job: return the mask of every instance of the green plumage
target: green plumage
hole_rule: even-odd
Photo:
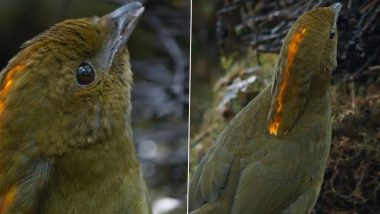
[[[239,113],[231,121],[220,135],[215,144],[208,152],[199,165],[190,183],[189,202],[190,210],[193,214],[216,213],[238,213],[242,214],[251,213],[269,214],[274,213],[292,213],[299,214],[310,213],[317,199],[321,185],[331,140],[331,119],[330,100],[328,88],[333,70],[336,66],[336,49],[337,37],[330,39],[329,34],[335,22],[332,7],[315,9],[301,16],[292,27],[284,41],[272,86],[267,87]],[[275,110],[280,109],[279,127],[276,134],[271,134],[268,129]],[[295,35],[306,28],[304,35],[300,40],[299,45],[295,45]],[[279,109],[276,100],[282,92],[283,95]],[[292,47],[296,51],[293,57],[289,54]],[[289,73],[284,72],[288,67]],[[286,86],[280,86],[285,82]]]
[[[58,24],[25,44],[23,48],[1,72],[0,81],[0,214],[29,213],[81,213],[150,213],[146,186],[142,177],[132,142],[132,132],[130,123],[132,74],[130,68],[128,50],[124,47],[111,49],[109,44],[115,44],[113,36],[118,29],[113,28],[112,21],[124,19],[120,10],[110,22],[109,16],[69,20]],[[96,72],[96,80],[88,85],[79,85],[76,79],[76,71],[83,60],[91,62]],[[117,39],[125,35],[118,31]],[[128,26],[124,29],[134,30]],[[134,22],[137,17],[128,21]]]

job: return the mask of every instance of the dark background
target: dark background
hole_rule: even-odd
[[[134,76],[134,85],[132,95],[132,101],[133,109],[132,113],[135,144],[141,162],[144,175],[149,187],[155,213],[161,213],[166,209],[175,208],[173,213],[185,213],[186,205],[187,158],[188,110],[188,79],[190,32],[190,0],[150,0],[142,2],[147,6],[144,15],[128,43]],[[0,0],[0,68],[4,68],[9,59],[17,53],[21,44],[58,22],[66,19],[93,16],[101,16],[112,11],[121,5],[131,1],[123,0],[5,0]]]
[[[195,169],[197,163],[217,137],[231,118],[259,93],[262,88],[271,83],[272,73],[282,41],[291,25],[301,14],[315,7],[331,4],[332,1],[318,0],[218,0],[213,1],[193,0],[193,32],[192,41],[191,102],[190,134],[191,140],[191,172]],[[331,87],[333,126],[331,150],[321,192],[313,213],[326,213],[355,214],[380,213],[380,54],[380,0],[368,0],[358,1],[348,0],[342,1],[343,7],[338,22],[339,41],[337,54],[338,66],[334,72]]]

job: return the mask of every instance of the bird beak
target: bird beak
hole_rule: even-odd
[[[144,11],[144,8],[142,4],[138,2],[132,2],[121,7],[117,9],[111,13],[104,16],[100,18],[99,22],[104,28],[109,30],[110,33],[106,39],[99,57],[99,64],[104,68],[110,68],[112,64],[115,54],[124,48],[130,36],[137,24],[139,19]]]
[[[342,8],[342,4],[340,3],[335,3],[332,5],[333,17],[334,17],[333,24],[332,28],[330,32],[330,35],[334,35],[336,31],[337,26],[337,22],[341,8]]]

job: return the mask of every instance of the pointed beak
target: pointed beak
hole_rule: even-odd
[[[125,5],[117,9],[111,13],[104,16],[100,18],[100,24],[104,26],[110,32],[108,37],[104,44],[102,52],[99,59],[104,66],[109,68],[112,64],[115,54],[124,48],[131,34],[134,30],[137,24],[139,19],[144,12],[144,8],[142,4],[138,2],[134,2]]]
[[[340,11],[342,7],[342,4],[340,3],[334,3],[332,6],[333,15],[334,21],[333,19],[333,24],[332,28],[330,32],[330,38],[335,35],[336,30],[337,26],[337,23]]]

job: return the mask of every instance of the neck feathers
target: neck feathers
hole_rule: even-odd
[[[293,26],[286,37],[280,52],[279,62],[276,67],[271,94],[272,98],[271,105],[268,117],[267,132],[272,135],[279,137],[284,136],[293,126],[303,112],[308,99],[316,99],[326,93],[330,81],[331,71],[336,65],[336,38],[329,38],[329,34],[333,25],[333,14],[331,8],[318,8],[305,14],[298,19]]]

